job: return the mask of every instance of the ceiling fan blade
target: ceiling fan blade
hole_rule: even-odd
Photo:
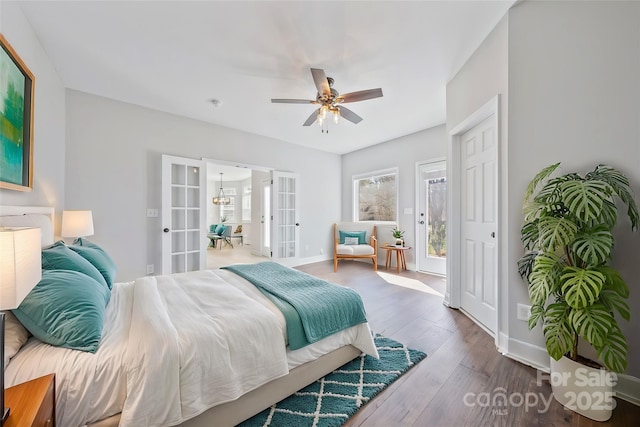
[[[312,76],[318,92],[318,94],[327,96],[331,95],[329,84],[325,73],[323,69],[311,68]]]
[[[273,103],[283,103],[300,104],[304,104],[317,103],[317,101],[313,100],[293,99],[271,99],[272,104]]]
[[[352,111],[346,108],[347,107],[340,106],[339,108],[340,114],[340,116],[347,120],[348,120],[356,124],[363,120],[362,117],[361,117]]]
[[[313,112],[304,123],[303,126],[309,126],[315,122],[317,118],[317,117],[320,110],[319,108]]]
[[[374,98],[381,97],[383,96],[382,90],[381,88],[372,89],[359,91],[340,95],[337,99],[338,102],[344,103],[361,101]]]

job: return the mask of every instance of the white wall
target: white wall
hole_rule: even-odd
[[[330,253],[331,246],[326,236],[331,226],[340,216],[340,156],[153,110],[67,89],[66,202],[68,206],[93,210],[96,241],[112,254],[119,269],[117,280],[130,280],[145,274],[145,266],[152,263],[159,269],[161,262],[161,234],[162,226],[160,218],[146,218],[146,208],[161,208],[161,157],[162,153],[193,158],[211,158],[271,168],[300,174],[302,190],[301,225],[301,258]]]
[[[640,2],[523,2],[512,9],[447,87],[447,128],[452,128],[498,92],[502,94],[500,157],[502,177],[500,189],[503,230],[501,241],[504,256],[500,260],[500,286],[507,292],[506,307],[502,306],[505,322],[499,326],[509,338],[509,352],[540,364],[549,363],[534,359],[545,351],[541,330],[528,331],[526,322],[516,319],[516,303],[528,303],[527,287],[517,273],[517,261],[524,251],[519,236],[523,220],[521,209],[526,185],[541,168],[558,161],[562,162],[562,172],[586,172],[599,163],[609,164],[623,171],[630,178],[636,194],[640,195],[640,52]],[[632,322],[621,325],[629,343],[628,374],[640,377],[640,343],[636,338],[640,333],[640,268],[640,239],[637,233],[631,234],[629,221],[623,218],[616,230],[615,265],[631,287]]]
[[[65,160],[65,90],[56,71],[16,2],[0,2],[0,26],[2,33],[35,76],[34,124],[33,140],[34,158],[33,191],[27,192],[0,189],[0,204],[7,205],[38,206],[53,206],[56,210],[55,234],[59,235],[62,208],[64,208],[65,186],[64,178]]]
[[[510,22],[506,15],[496,26],[447,86],[447,131],[450,132],[462,122],[497,95],[500,95],[499,116],[500,124],[498,149],[500,158],[499,205],[500,216],[504,219],[508,216],[506,195],[509,181],[509,167],[507,158],[510,147],[508,133],[509,118],[508,51],[508,33]],[[505,262],[499,262],[498,280],[499,294],[502,306],[506,308],[510,306],[508,296],[510,288],[506,279],[509,270]],[[497,232],[503,253],[508,253],[510,249],[510,236],[514,231],[504,226],[506,221],[502,222],[502,232]],[[500,316],[499,332],[507,335],[509,328],[508,315]]]
[[[354,175],[392,168],[398,168],[398,176],[399,228],[406,231],[404,236],[407,245],[415,248],[415,226],[417,219],[417,209],[415,205],[416,183],[416,163],[446,157],[447,143],[445,126],[441,125],[422,131],[389,141],[343,155],[342,160],[342,221],[352,221],[353,203],[353,187],[352,180]],[[391,241],[390,227],[378,227],[378,236],[382,242],[385,237]],[[406,255],[407,263],[415,266],[415,254],[410,250]],[[408,215],[404,214],[404,208],[412,208],[413,214]],[[332,240],[332,233],[328,232],[327,239]],[[384,256],[384,251],[380,252],[379,257]]]
[[[520,340],[534,340],[524,322],[515,320],[515,303],[527,301],[526,288],[518,276],[516,262],[522,252],[518,232],[522,224],[521,201],[528,181],[542,168],[554,162],[561,161],[562,172],[586,172],[599,163],[608,164],[624,172],[629,178],[640,202],[640,2],[524,2],[511,11],[509,31],[509,190],[509,225],[511,250],[508,254],[509,282],[513,291],[509,308],[510,322],[515,325],[510,331],[511,336]],[[628,219],[622,217],[615,233],[616,242],[614,262],[631,288],[630,305],[632,313],[632,322],[621,321],[621,325],[629,344],[629,374],[640,377],[640,290],[640,237],[638,233],[631,234]]]

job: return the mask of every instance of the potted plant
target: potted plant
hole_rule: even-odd
[[[612,232],[617,220],[617,199],[624,204],[633,230],[638,228],[639,214],[628,179],[621,173],[610,166],[600,165],[583,177],[576,173],[570,173],[554,178],[549,178],[561,163],[556,163],[545,168],[536,175],[527,188],[524,203],[524,223],[520,235],[526,251],[518,263],[519,273],[527,284],[531,305],[531,313],[528,324],[531,330],[541,322],[547,351],[551,357],[552,387],[555,398],[568,407],[590,418],[603,421],[610,417],[613,403],[610,381],[576,381],[592,375],[583,365],[577,364],[579,337],[592,346],[606,369],[613,372],[624,372],[627,364],[627,344],[615,315],[629,321],[630,311],[626,300],[629,295],[629,288],[619,273],[609,265],[614,241]],[[581,370],[560,374],[563,381],[554,381],[553,369],[564,369],[559,362]],[[588,395],[579,395],[580,391],[563,389],[579,382],[588,384]],[[604,413],[596,413],[591,406],[601,397],[605,400]],[[599,385],[608,386],[608,392],[595,389]],[[594,372],[602,378],[604,372]],[[597,397],[592,393],[605,393]]]
[[[399,230],[397,227],[394,227],[393,231],[392,229],[392,235],[396,240],[395,244],[397,245],[395,246],[403,246],[403,239],[404,231]]]

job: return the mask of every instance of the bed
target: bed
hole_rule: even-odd
[[[146,276],[131,282],[112,284],[96,353],[49,345],[32,336],[8,355],[12,356],[5,368],[6,387],[53,372],[56,373],[56,416],[58,426],[143,426],[178,425],[190,427],[205,426],[234,426],[365,352],[377,358],[377,352],[367,322],[361,322],[299,348],[291,349],[284,316],[275,304],[246,279],[231,271],[219,269],[162,276]],[[0,226],[37,226],[43,230],[43,248],[53,244],[52,209],[1,206],[0,211]],[[16,318],[8,318],[8,329],[21,328]]]

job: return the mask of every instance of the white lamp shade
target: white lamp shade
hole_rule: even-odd
[[[0,230],[0,310],[16,309],[25,297],[41,279],[41,230],[37,228],[5,228]]]
[[[90,236],[94,234],[92,211],[88,210],[63,210],[61,234],[62,237],[81,237]]]

